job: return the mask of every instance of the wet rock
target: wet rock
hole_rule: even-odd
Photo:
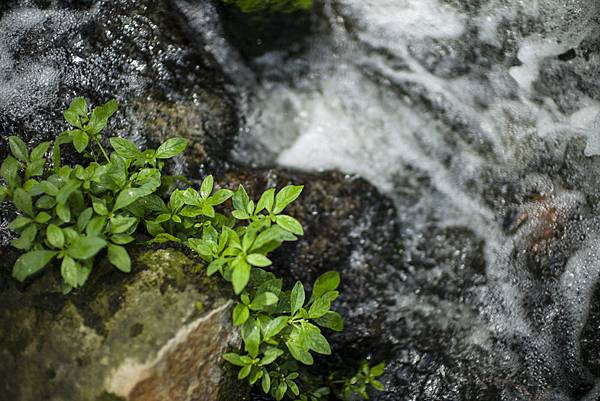
[[[600,287],[596,286],[591,299],[589,313],[581,335],[581,355],[585,365],[595,377],[600,377]]]
[[[305,186],[301,197],[286,211],[303,223],[305,235],[295,242],[286,243],[273,254],[274,271],[285,279],[288,286],[292,286],[295,280],[301,280],[308,290],[319,275],[332,269],[340,272],[342,280],[340,297],[336,307],[345,317],[347,330],[335,339],[338,354],[343,360],[355,362],[369,354],[366,340],[375,338],[374,342],[386,340],[377,337],[382,334],[381,326],[384,319],[382,303],[393,303],[388,294],[381,291],[391,281],[399,281],[400,272],[393,266],[400,264],[400,249],[395,239],[398,231],[393,207],[389,199],[380,193],[363,179],[334,172],[316,173],[293,172],[284,170],[255,170],[247,169],[241,172],[233,170],[219,180],[234,186],[241,182],[253,196],[257,197],[266,189],[275,185],[279,187],[292,183]],[[349,362],[348,366],[359,366]]]
[[[424,236],[417,237],[410,252],[405,252],[405,258],[407,267],[411,272],[418,287],[418,293],[425,293],[446,300],[464,301],[477,286],[485,285],[485,260],[482,240],[469,230],[461,227],[449,227],[445,228],[431,227]]]
[[[355,278],[355,274],[364,275],[365,279],[377,280],[378,272],[384,271],[388,263],[400,254],[394,244],[394,238],[397,229],[394,217],[395,213],[391,202],[363,179],[335,172],[315,173],[292,172],[288,170],[248,169],[232,170],[218,180],[231,189],[242,183],[251,195],[257,198],[265,190],[274,186],[280,188],[288,184],[304,185],[304,189],[299,199],[285,211],[296,218],[303,224],[305,234],[299,241],[286,243],[277,251],[273,258],[285,269],[285,276],[292,283],[298,279],[311,282],[324,272],[332,269],[339,270],[343,276],[347,275],[346,285],[353,285],[348,290],[355,292],[355,296],[371,286]]]
[[[3,305],[0,315],[0,352],[3,362],[0,366],[0,399],[13,401],[64,400],[98,401],[103,400],[244,400],[244,390],[239,388],[232,369],[222,361],[222,354],[231,348],[239,346],[240,337],[230,324],[232,294],[214,279],[209,279],[197,271],[199,264],[178,250],[160,249],[139,252],[134,273],[125,275],[103,265],[97,267],[84,288],[66,296],[61,293],[57,271],[51,271],[21,287],[3,273],[0,295]]]
[[[10,134],[16,134],[33,141],[54,137],[66,127],[61,114],[73,97],[84,96],[94,105],[117,97],[122,108],[107,129],[109,133],[129,136],[141,144],[155,145],[167,136],[180,135],[192,139],[194,151],[188,159],[193,166],[225,158],[236,134],[238,121],[234,98],[227,88],[227,80],[210,55],[193,35],[186,31],[184,20],[170,1],[136,1],[130,0],[85,2],[12,0],[4,4],[0,20],[0,65],[3,69],[0,78],[0,158],[6,155],[5,138]]]

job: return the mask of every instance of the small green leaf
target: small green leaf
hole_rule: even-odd
[[[111,145],[115,152],[120,156],[126,159],[135,159],[141,157],[142,153],[134,143],[124,138],[116,137],[111,137],[110,140]]]
[[[266,370],[262,371],[264,372],[261,382],[261,387],[264,393],[267,394],[269,393],[271,385],[271,380],[269,375],[267,371]]]
[[[46,230],[46,237],[49,244],[55,248],[59,249],[63,249],[65,239],[62,230],[57,226],[53,224],[49,224]]]
[[[123,272],[128,273],[131,271],[131,261],[127,251],[124,247],[112,244],[108,244],[108,258],[111,264],[112,264],[116,267]]]
[[[319,329],[315,325],[308,324],[305,330],[308,340],[309,348],[316,352],[320,354],[327,355],[331,355],[331,348],[327,340],[321,333]]]
[[[55,198],[51,196],[47,195],[43,195],[36,201],[35,206],[40,209],[48,210],[53,208],[56,204]]]
[[[250,216],[247,212],[238,210],[235,210],[232,212],[232,216],[239,220],[246,220],[250,218]]]
[[[38,230],[35,224],[31,224],[24,229],[20,237],[11,241],[11,245],[16,248],[22,250],[26,251],[30,249],[35,241],[38,231]]]
[[[379,391],[384,391],[385,388],[383,384],[377,380],[373,379],[368,382],[374,387],[372,388],[374,388]]]
[[[59,189],[52,182],[48,181],[42,181],[41,183],[40,181],[40,186],[45,193],[54,197],[55,197],[59,194]]]
[[[233,195],[233,204],[235,209],[244,213],[247,214],[247,206],[250,200],[248,195],[244,187],[240,184],[237,191]]]
[[[295,396],[299,396],[300,392],[300,391],[296,383],[290,380],[286,380],[286,382],[288,385],[288,386],[292,392]]]
[[[3,162],[0,168],[0,173],[10,187],[12,188],[20,184],[19,183],[17,177],[18,176],[19,164],[17,160],[11,156],[7,156]]]
[[[71,102],[69,106],[68,110],[75,113],[79,116],[87,116],[88,110],[88,106],[86,100],[82,97],[75,97]]]
[[[222,272],[221,268],[226,262],[227,261],[223,258],[220,258],[213,260],[209,265],[207,269],[207,276],[211,276],[218,271]]]
[[[344,323],[342,318],[340,314],[336,312],[332,311],[328,311],[322,316],[316,319],[315,318],[315,323],[321,326],[338,332],[343,331],[344,327]]]
[[[93,209],[88,207],[83,211],[82,211],[78,217],[77,222],[77,228],[81,233],[86,228],[91,219],[93,215]]]
[[[136,239],[132,236],[123,234],[119,234],[117,235],[113,235],[110,237],[110,241],[115,244],[120,245],[125,245],[130,243],[134,241]]]
[[[233,312],[233,322],[235,326],[239,326],[245,323],[247,320],[249,316],[249,310],[247,306],[242,304],[237,304]]]
[[[244,325],[241,330],[245,348],[246,352],[253,358],[257,356],[259,348],[260,340],[260,330],[259,326],[256,321],[248,320]]]
[[[32,219],[22,216],[17,216],[14,220],[9,223],[9,228],[14,231],[18,230],[26,226],[32,222]]]
[[[304,305],[305,297],[305,293],[303,285],[300,281],[297,281],[291,292],[290,297],[290,305],[292,314],[295,314]]]
[[[63,112],[63,116],[67,122],[73,126],[80,128],[82,127],[81,123],[80,116],[76,113],[70,110],[66,110]]]
[[[269,346],[266,350],[265,349],[264,355],[260,362],[259,361],[259,366],[263,366],[268,365],[272,363],[280,356],[284,354],[284,353],[281,349],[274,347]]]
[[[256,208],[255,213],[257,213],[265,209],[269,212],[271,212],[273,207],[275,190],[276,189],[272,188],[264,192],[261,196],[257,204]]]
[[[223,355],[223,359],[224,359],[228,362],[236,366],[238,366],[242,367],[247,365],[241,356],[235,353],[227,353]]]
[[[235,293],[238,294],[245,288],[249,280],[250,276],[251,266],[242,259],[238,258],[234,262],[233,266],[232,279],[233,288]]]
[[[263,267],[270,266],[272,263],[267,257],[261,254],[255,253],[247,256],[246,261],[247,259],[247,262],[254,266]]]
[[[13,155],[19,160],[23,162],[28,162],[29,158],[29,153],[26,145],[19,137],[15,136],[9,136],[8,140],[9,142],[9,146]]]
[[[118,102],[113,99],[104,104],[95,108],[92,112],[88,126],[86,128],[87,131],[96,134],[106,127],[109,119],[118,109]]]
[[[51,220],[52,216],[51,216],[47,213],[42,211],[37,214],[35,218],[35,221],[40,224],[45,224],[49,221]]]
[[[201,197],[205,199],[209,197],[212,192],[214,184],[214,179],[212,175],[208,175],[203,181],[201,185],[200,192]]]
[[[302,225],[294,218],[290,216],[286,215],[277,215],[276,218],[276,222],[279,226],[288,231],[294,234],[299,235],[304,235],[304,231]]]
[[[82,153],[87,147],[89,143],[89,138],[88,134],[83,131],[79,130],[78,130],[74,133],[73,138],[73,144],[77,152]]]
[[[105,216],[109,214],[109,211],[106,205],[105,199],[101,199],[93,197],[92,199],[92,203],[93,211],[97,214],[101,216]]]
[[[61,264],[61,275],[64,281],[70,286],[75,288],[79,286],[79,271],[80,267],[70,256],[65,256]]]
[[[19,281],[23,282],[26,278],[44,268],[58,253],[57,251],[37,250],[35,251],[31,251],[18,258],[13,268],[12,276]]]
[[[134,217],[120,216],[115,216],[110,219],[111,226],[110,227],[110,232],[113,234],[120,234],[133,229],[132,227],[138,222],[138,219]]]
[[[314,362],[312,355],[307,351],[295,343],[294,341],[290,340],[286,341],[286,345],[291,354],[293,358],[301,362],[306,365],[312,365]]]
[[[33,177],[41,176],[42,175],[44,171],[44,167],[46,163],[46,159],[36,159],[38,160],[34,160],[27,164],[25,174],[26,175],[26,179]]]
[[[70,222],[71,216],[71,212],[69,208],[66,204],[62,203],[60,203],[56,205],[56,213],[59,218],[65,223],[66,223]]]
[[[39,144],[31,151],[30,159],[33,160],[31,161],[43,159],[44,156],[48,150],[51,143],[52,142],[43,142]]]
[[[56,197],[57,203],[62,204],[66,203],[71,195],[81,186],[81,182],[75,179],[71,179],[61,188]]]
[[[340,283],[340,276],[338,272],[334,271],[330,271],[325,273],[318,277],[313,286],[311,297],[311,301],[320,297],[327,292],[336,290]]]
[[[239,372],[238,375],[238,379],[241,380],[242,380],[248,376],[251,372],[252,366],[250,365],[246,365],[248,366],[244,366]]]
[[[20,188],[16,188],[13,195],[13,201],[15,206],[20,210],[30,216],[33,216],[33,210],[32,199],[29,193],[24,190],[25,189]]]
[[[279,401],[284,397],[287,390],[287,384],[283,380],[279,382],[279,383],[275,393],[276,400]]]
[[[373,366],[370,370],[370,372],[372,377],[376,377],[380,376],[384,373],[385,367],[385,363],[383,362]]]
[[[285,207],[297,199],[303,190],[303,186],[298,186],[288,185],[278,192],[275,199],[275,206],[272,213],[278,214],[283,211]]]
[[[106,222],[106,218],[101,216],[96,216],[90,220],[86,227],[86,234],[91,237],[95,237],[99,236],[103,233]]]
[[[212,218],[215,216],[215,212],[213,207],[212,206],[208,204],[204,204],[202,207],[201,212],[202,215]]]
[[[71,245],[68,250],[68,254],[73,258],[82,260],[87,259],[94,256],[108,244],[104,239],[97,237],[91,236],[81,236],[74,241]]]
[[[309,310],[309,317],[314,319],[319,318],[323,316],[328,312],[331,307],[331,302],[340,294],[336,291],[329,291],[318,298],[313,302]]]
[[[271,320],[267,324],[264,329],[264,338],[271,338],[278,334],[287,326],[289,318],[288,316],[281,316],[275,318]]]
[[[175,137],[167,140],[157,149],[155,157],[159,159],[166,159],[171,158],[181,153],[186,149],[187,145],[187,140],[183,138],[179,137]]]
[[[232,191],[228,189],[220,189],[207,199],[207,201],[210,205],[215,206],[219,205],[223,203],[233,196],[233,191]]]
[[[278,301],[278,297],[274,294],[270,292],[265,292],[257,295],[254,299],[250,305],[250,309],[257,310],[261,310],[268,306],[275,305]]]
[[[138,199],[150,194],[148,192],[140,188],[126,188],[119,193],[115,202],[113,209],[114,211],[122,209],[128,206],[134,202]]]

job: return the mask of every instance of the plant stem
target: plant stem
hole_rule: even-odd
[[[106,160],[106,161],[110,163],[110,160],[105,151],[103,147],[99,141],[97,137],[94,138],[97,144],[104,156]]]

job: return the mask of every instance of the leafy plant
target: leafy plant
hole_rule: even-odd
[[[271,12],[277,12],[288,13],[303,10],[310,10],[313,5],[313,0],[221,0],[227,4],[235,4],[241,11],[246,13],[266,11]]]
[[[174,188],[175,181],[190,182],[183,177],[173,177],[163,173],[165,162],[186,150],[187,140],[177,137],[168,139],[156,149],[139,150],[133,142],[119,137],[108,138],[112,151],[106,152],[101,134],[119,105],[114,100],[90,110],[84,98],[75,98],[63,116],[74,128],[59,135],[54,143],[52,161],[45,157],[51,142],[41,143],[30,151],[22,140],[15,136],[8,137],[11,153],[3,162],[0,169],[5,185],[0,186],[0,201],[10,199],[20,213],[8,226],[19,235],[11,244],[24,252],[13,266],[13,276],[21,282],[50,265],[53,260],[59,261],[65,293],[85,284],[99,255],[105,255],[113,266],[123,272],[131,271],[131,260],[124,245],[145,240],[150,243],[177,242],[188,247],[206,262],[208,276],[218,274],[231,285],[239,300],[233,310],[233,324],[239,326],[244,345],[240,353],[228,353],[223,358],[240,368],[238,378],[252,385],[259,384],[263,391],[279,401],[284,398],[315,401],[322,400],[332,394],[347,401],[356,395],[366,399],[368,386],[380,390],[384,387],[376,379],[383,371],[383,364],[370,368],[366,364],[351,378],[339,378],[333,373],[328,379],[312,374],[308,369],[314,362],[314,354],[330,355],[332,351],[326,336],[327,331],[343,331],[343,318],[330,308],[339,295],[340,275],[336,272],[326,272],[314,282],[309,297],[300,281],[290,290],[283,290],[283,281],[267,268],[273,264],[268,255],[286,241],[293,241],[305,233],[299,221],[284,212],[301,194],[303,186],[288,185],[277,192],[274,188],[266,190],[255,203],[241,184],[236,191],[216,187],[212,176],[207,176],[198,188]],[[91,160],[88,165],[61,166],[60,147],[71,143],[75,150]],[[233,208],[220,208],[229,198]]]

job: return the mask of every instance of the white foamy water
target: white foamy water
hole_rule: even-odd
[[[425,191],[419,208],[439,218],[438,225],[466,225],[485,240],[487,286],[480,293],[482,315],[465,323],[472,326],[472,343],[486,344],[487,333],[506,338],[526,338],[532,353],[548,367],[548,375],[560,383],[563,359],[576,354],[578,349],[558,346],[551,330],[562,316],[549,306],[543,323],[533,321],[524,304],[542,296],[536,280],[526,273],[526,254],[536,239],[548,231],[548,215],[570,216],[587,202],[581,192],[563,189],[550,174],[524,174],[540,151],[559,158],[568,138],[587,137],[586,155],[600,154],[600,107],[594,99],[578,98],[573,111],[564,113],[553,98],[539,94],[536,85],[545,62],[578,45],[597,25],[590,16],[600,11],[593,1],[490,1],[475,11],[463,11],[439,0],[339,0],[324,6],[333,27],[332,37],[314,42],[307,55],[312,72],[286,81],[268,79],[254,90],[255,97],[237,155],[241,162],[276,164],[304,170],[336,169],[364,177],[391,196],[402,192],[397,178],[412,174],[406,168],[428,175],[433,189]],[[584,324],[590,296],[600,271],[600,266],[594,261],[597,235],[569,258],[565,272],[550,291],[571,315],[564,338],[575,345]],[[496,169],[542,193],[543,201],[525,202],[520,213],[528,219],[516,234],[504,232],[501,215],[483,197],[489,183],[481,182],[480,173]],[[397,300],[396,314],[428,306],[411,291],[404,293],[399,283],[390,283],[389,293]],[[480,63],[463,59],[470,56],[468,44],[460,41],[479,41],[482,46],[491,46],[490,59]],[[466,62],[465,72],[447,76],[436,73],[439,59],[458,66]],[[416,232],[425,229],[421,215],[414,215],[414,220],[405,222]],[[266,65],[281,58],[269,53],[257,62]],[[457,306],[438,303],[437,308],[452,310]],[[557,389],[553,394],[558,399],[570,399]],[[475,52],[487,51],[475,45]]]

